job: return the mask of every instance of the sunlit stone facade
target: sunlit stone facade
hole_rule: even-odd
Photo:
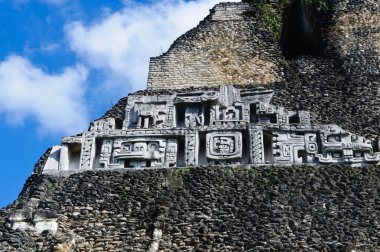
[[[380,153],[375,153],[373,143],[365,138],[350,133],[335,125],[311,125],[309,112],[302,111],[287,111],[285,108],[269,104],[274,92],[270,90],[260,89],[238,89],[231,86],[221,86],[218,91],[196,91],[185,93],[180,92],[168,95],[129,95],[123,125],[116,125],[115,120],[110,118],[93,122],[89,130],[79,136],[63,138],[62,145],[54,147],[44,168],[44,172],[73,170],[80,171],[95,169],[176,167],[193,167],[205,165],[226,165],[319,164],[342,163],[360,166],[380,162]]]

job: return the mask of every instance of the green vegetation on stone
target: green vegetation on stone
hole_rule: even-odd
[[[277,6],[265,0],[250,0],[246,2],[248,2],[257,3],[259,7],[259,17],[263,22],[264,26],[272,33],[277,40],[281,39],[280,38],[283,25],[283,12],[285,7],[289,4],[289,0],[280,0]]]
[[[320,12],[327,12],[329,9],[327,2],[327,0],[304,0],[305,4],[315,9]]]
[[[246,2],[250,2],[258,4],[259,8],[259,17],[263,22],[264,26],[272,33],[277,40],[280,40],[282,28],[283,28],[283,21],[284,9],[293,2],[290,0],[279,0],[277,5],[270,2],[266,0],[246,0]],[[330,9],[326,0],[304,0],[305,5],[309,6],[309,7],[318,11],[319,12],[326,12]]]
[[[278,14],[275,9],[271,4],[264,3],[262,0],[259,5],[260,7],[261,16],[265,26],[270,30],[275,37],[275,38],[279,40],[281,35],[282,25],[282,15]]]
[[[170,183],[170,187],[173,189],[178,189],[182,188],[183,184],[183,177],[190,172],[190,168],[184,167],[186,168],[177,168],[171,169],[168,175],[168,176]]]
[[[186,168],[188,167],[184,168],[177,168],[172,170],[172,176],[175,177],[182,176],[182,175],[187,173],[190,172],[190,168]]]

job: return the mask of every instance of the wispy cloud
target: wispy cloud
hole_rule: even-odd
[[[68,67],[59,73],[50,73],[36,66],[26,58],[15,55],[9,57],[0,63],[0,114],[3,114],[9,123],[21,124],[32,117],[38,124],[40,132],[67,134],[73,134],[84,130],[88,125],[89,114],[87,109],[95,104],[125,96],[130,90],[145,89],[150,57],[158,55],[167,50],[176,38],[198,24],[219,0],[202,0],[194,1],[172,0],[166,0],[139,4],[134,1],[124,1],[124,7],[117,12],[105,11],[91,23],[86,23],[82,20],[67,23],[65,30],[65,35],[71,49],[78,58],[77,66]],[[40,50],[54,57],[57,50],[65,46],[65,43],[53,44],[42,44]],[[37,1],[52,4],[61,4],[68,1],[62,0],[14,0],[18,1]],[[89,103],[83,101],[84,97],[96,98]],[[85,94],[84,86],[92,81],[91,86]]]
[[[66,28],[67,37],[72,50],[79,55],[82,60],[92,68],[103,70],[106,74],[107,78],[106,83],[106,88],[110,89],[114,88],[118,92],[127,92],[130,86],[134,89],[144,89],[146,85],[149,61],[150,57],[158,55],[167,50],[171,43],[179,36],[196,25],[207,15],[209,11],[220,0],[201,0],[195,1],[165,0],[163,1],[157,1],[152,4],[138,4],[132,1],[125,1],[125,6],[122,10],[112,13],[104,14],[96,22],[89,24],[79,21],[68,24]]]
[[[84,101],[83,103],[84,86],[87,76],[87,70],[82,66],[67,68],[61,73],[57,74],[51,74],[47,73],[35,66],[25,58],[15,55],[9,57],[0,63],[0,114],[4,114],[9,124],[21,124],[27,119],[31,118],[35,120],[39,126],[40,133],[45,134],[74,134],[82,131],[87,127],[88,121],[88,117]]]
[[[47,4],[52,5],[61,5],[65,3],[69,2],[69,0],[14,0],[14,3],[17,4],[25,4],[31,2],[38,2]]]
[[[42,52],[49,53],[49,54],[53,53],[59,49],[60,48],[60,44],[56,43],[46,43],[41,45],[40,49]]]

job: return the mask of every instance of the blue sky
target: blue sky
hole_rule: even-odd
[[[49,146],[58,145],[63,136],[76,134],[86,129],[90,121],[99,117],[119,99],[132,91],[146,88],[149,58],[160,54],[167,49],[177,37],[198,24],[208,14],[209,10],[220,0],[198,0],[192,1],[170,0],[156,1],[106,0],[0,0],[0,136],[3,142],[0,148],[0,207],[4,207],[16,199],[26,180],[32,173],[34,165]]]

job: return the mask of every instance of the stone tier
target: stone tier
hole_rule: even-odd
[[[222,86],[217,90],[194,90],[190,92],[168,92],[157,94],[136,93],[127,98],[122,125],[115,118],[109,117],[93,122],[89,130],[78,136],[63,138],[62,145],[53,147],[41,172],[60,175],[65,172],[80,172],[97,169],[123,169],[171,167],[192,167],[214,165],[261,165],[322,164],[343,163],[355,166],[363,166],[380,163],[380,153],[374,151],[379,148],[378,143],[344,130],[336,125],[312,125],[310,114],[305,111],[289,111],[282,107],[270,104],[274,91],[260,88],[252,89],[239,89],[232,86]]]

